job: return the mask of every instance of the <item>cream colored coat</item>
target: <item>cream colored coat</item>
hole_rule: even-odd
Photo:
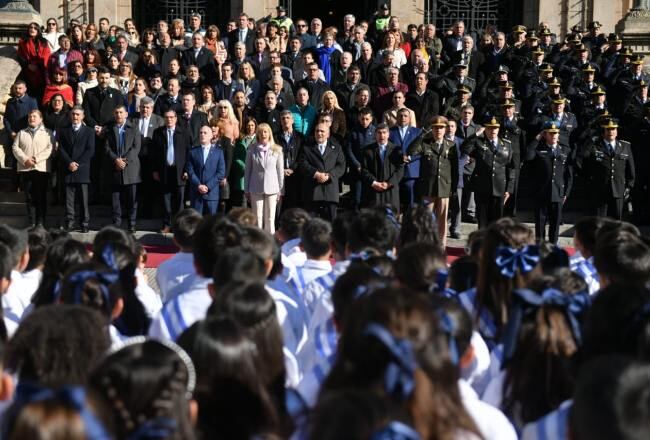
[[[32,135],[27,128],[20,131],[15,138],[12,150],[17,162],[17,172],[23,172],[35,170],[42,172],[50,172],[50,163],[49,159],[52,153],[53,148],[51,132],[42,125]],[[26,168],[23,162],[32,157],[36,157],[36,163],[34,168]]]

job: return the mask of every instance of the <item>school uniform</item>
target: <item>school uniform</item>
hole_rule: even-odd
[[[570,438],[569,433],[569,417],[573,402],[572,400],[566,400],[555,410],[535,421],[525,425],[522,432],[521,440],[567,440]]]
[[[458,383],[461,398],[463,405],[470,416],[474,421],[484,440],[517,440],[517,434],[513,426],[504,414],[498,409],[480,400],[478,395],[472,387],[464,380],[460,379]]]
[[[158,313],[162,307],[161,297],[149,286],[144,273],[139,268],[134,272],[137,279],[137,285],[135,289],[135,295],[142,304],[147,317],[150,319],[154,318]]]
[[[118,349],[128,337],[124,336],[119,331],[115,326],[111,324],[108,328],[109,332],[109,336],[111,343],[111,349]]]
[[[299,395],[304,403],[309,408],[314,408],[317,402],[318,397],[322,384],[328,375],[335,360],[335,356],[332,354],[331,356],[318,358],[311,369],[303,373],[302,379],[295,390]]]
[[[332,266],[328,260],[323,261],[307,259],[303,265],[299,267],[296,267],[296,279],[293,280],[293,287],[300,293],[302,293],[308,284],[314,280],[331,272]]]
[[[196,275],[183,292],[175,296],[164,304],[157,316],[152,321],[149,330],[149,336],[155,339],[171,340],[174,341],[189,327],[195,322],[205,318],[208,309],[213,301],[210,295],[207,286],[213,279]]]
[[[493,378],[488,385],[482,397],[482,399],[484,402],[497,408],[500,408],[503,402],[504,392],[504,386],[506,378],[506,370],[501,370],[498,375]]]
[[[592,295],[600,290],[600,281],[599,276],[593,262],[594,260],[593,256],[586,259],[578,252],[570,257],[570,269],[584,279],[588,286],[589,294]]]
[[[477,331],[473,331],[470,343],[474,351],[474,358],[471,364],[461,369],[461,377],[481,396],[489,381],[489,374],[491,366],[491,354],[484,340]]]
[[[21,288],[30,298],[30,304],[31,302],[31,298],[38,288],[42,279],[43,274],[42,270],[38,269],[34,269],[22,273]]]
[[[281,247],[281,254],[289,260],[295,268],[302,266],[306,262],[307,258],[305,252],[301,250],[300,246],[301,238],[296,238],[286,241]]]
[[[316,306],[320,299],[325,293],[329,294],[333,286],[336,279],[346,271],[350,263],[349,261],[340,261],[334,265],[331,272],[326,275],[314,280],[305,287],[303,297],[308,309],[312,314]]]
[[[11,283],[6,293],[2,295],[1,299],[4,321],[8,336],[11,337],[18,327],[20,323],[25,310],[30,303],[33,292],[24,291],[22,284],[23,278],[20,272],[13,270],[11,272]]]
[[[156,275],[156,281],[164,302],[170,299],[169,293],[172,289],[180,284],[191,275],[195,274],[195,270],[193,262],[193,254],[190,252],[183,252],[181,251],[159,265]]]
[[[476,288],[472,288],[464,292],[463,292],[458,295],[458,300],[460,304],[469,314],[475,323],[476,329],[484,340],[490,350],[494,349],[498,342],[496,337],[497,329],[493,318],[488,310],[484,308],[480,316],[477,316],[476,303],[476,297],[477,293]]]

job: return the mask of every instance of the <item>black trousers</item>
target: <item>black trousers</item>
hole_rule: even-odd
[[[470,174],[464,174],[463,176],[464,190],[462,194],[461,202],[462,216],[473,217],[476,213],[476,206],[475,193],[469,189],[472,175]]]
[[[457,192],[450,197],[449,204],[449,212],[448,216],[450,221],[450,225],[449,229],[450,233],[455,232],[459,232],[461,225],[461,219],[462,215],[461,208],[461,203],[463,195],[463,188],[457,188]]]
[[[178,186],[175,181],[170,184],[168,184],[163,187],[163,203],[164,207],[163,222],[163,226],[171,226],[172,218],[175,214],[184,208],[185,185]]]
[[[137,184],[130,184],[126,185],[111,185],[112,201],[112,210],[113,224],[117,226],[121,226],[122,214],[122,202],[127,212],[128,224],[129,228],[134,228],[136,224],[137,210]]]
[[[332,222],[336,217],[338,203],[334,202],[318,201],[312,201],[310,204],[310,212],[316,216],[325,220]]]
[[[88,203],[88,183],[71,183],[65,185],[66,226],[71,226],[74,224],[77,204],[77,200],[79,202],[80,210],[79,209],[80,224],[88,228],[90,217]]]
[[[504,215],[512,217],[516,216],[517,200],[518,189],[520,174],[520,169],[515,167],[515,172],[514,187],[513,191],[508,199],[505,204],[504,209]]]
[[[22,188],[26,195],[27,213],[30,224],[44,224],[45,220],[47,204],[46,193],[47,195],[49,173],[33,170],[19,173]]]
[[[502,217],[503,217],[504,201],[504,197],[481,195],[475,194],[476,207],[478,224],[478,228],[483,228]]]
[[[544,202],[538,201],[535,205],[534,215],[535,225],[535,235],[537,240],[541,241],[546,239],[546,226],[548,222],[548,241],[553,244],[557,244],[559,233],[559,228],[562,214],[563,202]]]
[[[608,216],[617,220],[622,220],[623,212],[624,198],[615,198],[611,196],[607,196],[607,197],[594,201],[595,209],[595,213],[597,216],[604,217]]]

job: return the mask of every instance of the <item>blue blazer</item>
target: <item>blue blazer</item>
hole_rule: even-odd
[[[389,141],[399,147],[404,155],[406,155],[408,148],[412,142],[420,136],[422,129],[412,126],[408,126],[405,137],[402,141],[399,128],[396,126],[391,128],[389,134]],[[411,162],[404,167],[404,179],[410,179],[419,178],[420,170],[420,155],[411,156]]]
[[[190,151],[186,163],[186,168],[191,184],[190,196],[192,200],[199,198],[203,198],[204,200],[215,201],[219,201],[219,183],[225,176],[225,161],[222,149],[218,148],[213,145],[210,150],[205,165],[203,159],[203,152],[201,146],[193,147]],[[207,185],[209,189],[208,193],[201,195],[198,191],[198,185],[202,184]]]

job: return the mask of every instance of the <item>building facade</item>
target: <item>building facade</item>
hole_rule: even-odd
[[[311,17],[317,16],[323,19],[325,25],[341,23],[343,15],[350,13],[367,19],[383,0],[322,0],[316,1],[300,0],[207,0],[33,0],[34,7],[40,12],[43,18],[56,17],[62,24],[69,19],[97,22],[101,17],[107,17],[111,23],[123,23],[124,19],[134,17],[141,27],[152,24],[161,19],[170,19],[178,17],[189,17],[190,13],[199,12],[210,23],[224,24],[227,19],[243,11],[255,18],[261,18],[274,13],[276,5],[281,4],[289,9],[291,16]],[[604,32],[612,32],[631,8],[636,5],[634,0],[390,0],[392,13],[400,17],[403,25],[410,23],[435,22],[439,28],[445,28],[456,19],[463,19],[470,30],[479,31],[487,24],[496,23],[500,29],[508,29],[516,23],[536,28],[540,22],[547,22],[553,31],[562,37],[575,25],[585,26],[593,20],[601,21]]]

